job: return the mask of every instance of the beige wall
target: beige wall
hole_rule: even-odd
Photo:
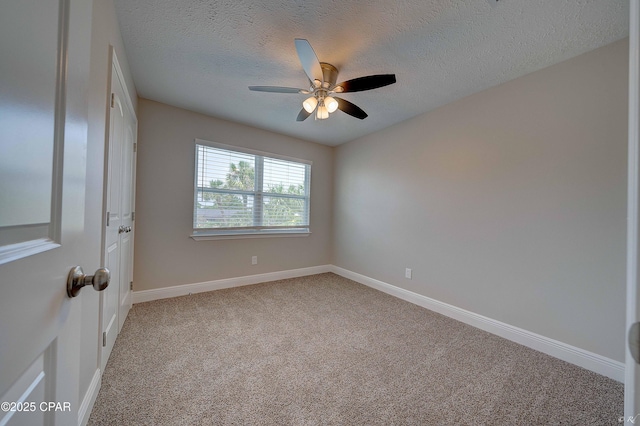
[[[337,148],[335,159],[334,263],[338,266],[619,361],[624,361],[627,95],[628,43],[624,40],[471,96]],[[413,268],[413,280],[404,279],[405,267]]]
[[[139,112],[134,282],[134,289],[138,291],[199,282],[329,264],[331,260],[332,179],[332,148],[325,146],[214,118],[140,98]],[[194,138],[253,149],[313,161],[311,189],[311,235],[307,237],[274,238],[196,241],[191,239],[193,210],[194,157]],[[259,264],[252,267],[250,258],[257,255]]]
[[[91,53],[88,110],[89,125],[88,130],[87,164],[85,206],[85,227],[88,247],[94,260],[92,264],[82,265],[85,272],[91,273],[103,265],[101,252],[102,214],[106,114],[108,95],[109,69],[109,45],[113,45],[128,86],[132,100],[135,104],[137,97],[129,69],[112,0],[93,0]],[[99,327],[99,293],[94,291],[81,291],[78,297],[82,304],[81,348],[80,365],[80,397],[83,398],[99,365],[98,361]]]
[[[627,77],[627,44],[624,40],[466,98],[335,149],[206,116],[140,98],[136,220],[135,291],[334,263],[347,269],[619,361],[624,357]],[[193,165],[193,143],[196,138],[313,160],[311,237],[202,241],[191,240]],[[404,268],[413,268],[413,280],[404,279]],[[250,257],[258,255],[260,264],[252,267]]]

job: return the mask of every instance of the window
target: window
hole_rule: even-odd
[[[240,236],[297,235],[309,233],[309,215],[311,162],[218,144],[196,140],[193,239],[205,239]]]

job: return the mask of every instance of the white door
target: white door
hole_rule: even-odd
[[[109,114],[109,126],[106,188],[105,193],[106,224],[104,238],[104,264],[112,272],[112,283],[102,294],[102,340],[101,363],[103,372],[116,338],[131,306],[131,285],[133,273],[132,261],[133,251],[133,210],[134,154],[137,126],[132,104],[128,98],[125,84],[115,54],[111,48],[112,69],[111,76],[111,98]]]
[[[629,159],[628,180],[627,256],[627,297],[626,320],[629,343],[626,349],[624,424],[633,424],[640,423],[640,366],[633,357],[632,350],[634,346],[639,350],[635,353],[640,355],[640,328],[634,325],[640,321],[640,277],[638,273],[638,263],[640,235],[640,217],[639,213],[640,183],[639,179],[640,157],[640,51],[640,6],[638,0],[630,0],[630,29],[629,42],[630,46],[629,63],[629,134],[628,155]]]
[[[128,97],[128,93],[124,88],[124,80],[114,55],[114,63],[118,78],[117,84],[123,92],[125,97],[124,108],[124,123],[121,165],[121,200],[122,222],[125,232],[121,234],[120,245],[120,270],[121,274],[119,298],[118,331],[120,331],[132,305],[133,261],[135,194],[135,173],[137,138],[137,121],[132,104]]]
[[[67,297],[66,284],[69,271],[74,265],[95,264],[85,239],[84,207],[87,139],[87,86],[89,70],[91,28],[91,2],[80,0],[21,0],[0,2],[0,151],[0,425],[78,424],[79,403],[80,299]],[[95,291],[89,287],[81,291]]]

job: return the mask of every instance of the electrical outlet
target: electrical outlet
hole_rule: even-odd
[[[252,256],[251,261],[252,265],[257,265],[258,263],[258,257],[256,256]]]
[[[405,271],[405,278],[410,279],[412,279],[412,269],[408,268],[406,268]]]

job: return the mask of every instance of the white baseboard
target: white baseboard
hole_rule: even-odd
[[[265,282],[298,277],[330,272],[332,271],[332,265],[322,265],[318,266],[296,269],[232,278],[196,283],[180,285],[149,290],[134,291],[132,300],[133,304],[197,293],[242,286],[250,285]]]
[[[78,426],[85,426],[88,421],[93,407],[99,392],[101,385],[101,370],[97,368],[88,389],[83,398],[78,413]]]
[[[428,309],[491,333],[581,367],[624,383],[625,364],[602,356],[532,332],[453,306],[357,273],[332,265],[331,272]]]
[[[623,363],[611,359],[538,334],[480,315],[463,309],[389,284],[333,265],[318,266],[232,278],[133,292],[133,304],[191,294],[260,283],[265,282],[331,272],[412,303],[512,341],[621,382],[624,382],[625,367]]]

